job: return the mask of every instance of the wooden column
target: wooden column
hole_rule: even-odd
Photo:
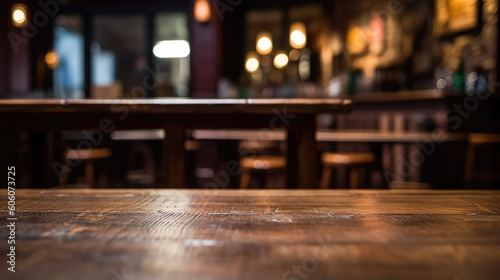
[[[154,69],[156,69],[155,61],[153,52],[152,52],[154,45],[155,36],[154,35],[156,31],[156,26],[154,23],[154,14],[150,13],[146,16],[145,23],[145,27],[146,33],[145,31],[146,43],[146,57],[147,65]],[[156,93],[154,88],[148,88],[147,90],[146,88],[146,93],[147,97],[155,97]],[[143,79],[145,78],[150,74],[145,71],[143,75]]]
[[[316,131],[316,119],[315,115],[303,115],[298,121],[299,144],[298,148],[299,156],[299,174],[298,183],[301,188],[317,188],[318,186],[317,168],[316,147],[316,141],[315,137]]]
[[[91,66],[92,68],[91,49],[90,51],[91,46],[93,33],[92,26],[92,16],[88,13],[83,14],[83,24],[84,46],[84,90],[85,98],[90,98],[91,94],[91,83],[92,85],[91,76]]]
[[[49,131],[44,134],[45,145],[44,154],[44,161],[45,165],[44,170],[44,182],[46,187],[52,187],[56,186],[60,183],[55,181],[55,174],[51,164],[55,161],[55,153],[58,151],[55,146],[55,136],[53,131]]]
[[[297,175],[299,158],[298,153],[298,142],[299,144],[298,134],[296,130],[288,130],[287,135],[287,170],[286,187],[294,189],[299,188],[298,181],[298,173]]]
[[[318,186],[316,144],[315,133],[316,135],[316,120],[315,115],[311,114],[305,115],[298,115],[294,121],[296,127],[296,131],[292,130],[288,131],[287,164],[287,187],[292,188],[317,188]]]
[[[164,187],[169,188],[186,188],[185,177],[185,150],[184,146],[185,140],[185,126],[182,122],[171,120],[166,122],[164,128],[165,132],[165,136],[163,144],[164,174]]]
[[[191,44],[191,97],[204,98],[216,98],[217,84],[220,77],[221,68],[221,20],[215,11],[212,11],[212,19],[208,22],[204,23],[196,22],[191,14],[191,32],[190,36]]]

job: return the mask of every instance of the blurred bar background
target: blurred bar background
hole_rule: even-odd
[[[318,117],[317,165],[336,167],[320,169],[315,180],[326,180],[329,188],[365,187],[370,188],[397,188],[400,182],[406,182],[417,188],[498,188],[499,161],[500,105],[497,92],[498,70],[498,0],[376,0],[326,1],[163,0],[122,1],[108,0],[50,0],[34,1],[9,0],[0,2],[0,35],[5,39],[0,42],[0,99],[134,99],[157,98],[288,98],[353,99],[355,109],[350,115],[325,114]],[[156,187],[162,179],[161,131],[117,131],[108,135],[100,148],[112,149],[112,158],[96,162],[96,187]],[[188,154],[186,166],[191,187],[203,188],[231,160],[242,161],[246,150],[256,144],[259,155],[282,157],[287,153],[283,135],[275,134],[270,142],[255,141],[257,132],[189,131],[186,149]],[[17,153],[24,178],[20,183],[31,187],[45,175],[38,167],[50,157],[63,162],[64,151],[86,137],[79,130],[45,133],[26,131],[19,135]],[[324,153],[373,155],[373,159],[356,166],[337,162],[325,162]],[[269,183],[263,174],[252,175],[247,188],[284,188],[284,176],[279,174]],[[228,188],[240,188],[241,176],[232,176]],[[69,180],[82,183],[85,173],[83,169]],[[493,175],[475,177],[476,173]]]

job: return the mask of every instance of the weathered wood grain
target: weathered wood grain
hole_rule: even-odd
[[[500,270],[500,192],[485,191],[278,191],[130,190],[20,190],[17,194],[17,273],[7,272],[6,262],[1,262],[0,279],[223,279],[497,279]],[[0,227],[0,235],[4,241],[8,233],[5,227]],[[5,258],[7,251],[6,243],[2,242],[0,253]],[[7,214],[4,210],[0,217],[5,222]],[[2,196],[1,204],[6,205],[7,200]],[[293,275],[293,267],[299,270]]]

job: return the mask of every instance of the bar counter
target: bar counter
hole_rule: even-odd
[[[126,279],[437,279],[497,279],[500,270],[500,193],[492,191],[337,191],[333,190],[315,191],[250,190],[246,191],[164,190],[18,190],[16,196],[16,273],[7,272],[6,262],[2,261],[0,279],[91,279],[95,280]],[[9,233],[7,227],[2,226],[0,232],[3,240]],[[5,260],[8,247],[4,242],[0,252]],[[9,216],[4,210],[0,216],[4,222]],[[7,206],[7,199],[3,196],[2,204]]]

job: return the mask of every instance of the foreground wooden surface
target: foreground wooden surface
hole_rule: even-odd
[[[498,279],[500,272],[500,192],[457,191],[222,191],[144,190],[22,190],[17,193],[17,273],[8,272],[6,261],[1,261],[0,279],[101,279],[105,280],[174,279],[443,279]],[[0,229],[2,240],[0,254],[5,260],[7,252],[6,238],[8,231],[3,225]],[[4,207],[0,218],[6,222],[7,214]],[[6,197],[2,197],[2,205],[7,205]]]

